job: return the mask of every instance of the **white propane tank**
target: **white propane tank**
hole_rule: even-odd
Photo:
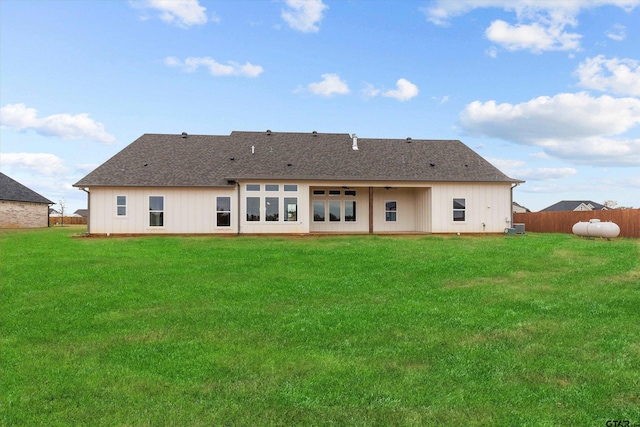
[[[584,237],[592,237],[611,238],[616,237],[620,234],[620,229],[618,225],[612,222],[602,222],[598,219],[592,219],[587,222],[579,222],[574,225],[572,229],[573,234]]]

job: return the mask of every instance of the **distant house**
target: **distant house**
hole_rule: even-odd
[[[541,210],[541,212],[564,211],[583,211],[604,210],[608,210],[607,206],[591,201],[561,201]]]
[[[345,134],[268,132],[235,132],[222,136],[147,134],[143,135],[74,185],[88,193],[89,234],[134,234],[295,233],[394,233],[398,232],[443,233],[503,232],[511,224],[513,187],[522,181],[508,177],[458,140],[371,139]]]
[[[86,218],[88,217],[88,209],[78,209],[74,212],[73,216],[81,217]]]
[[[48,227],[49,223],[49,207],[55,203],[0,172],[0,228],[29,228]]]
[[[531,212],[529,209],[515,202],[512,203],[513,208],[512,209],[513,213],[522,213]]]

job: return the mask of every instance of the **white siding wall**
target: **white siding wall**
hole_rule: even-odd
[[[238,209],[236,201],[236,188],[128,188],[94,188],[90,189],[90,233],[95,234],[111,233],[116,234],[132,234],[147,233],[152,234],[175,233],[235,233],[237,229],[237,217]],[[164,227],[149,227],[149,196],[164,196]],[[216,200],[217,196],[231,197],[231,227],[216,227]],[[126,216],[116,216],[116,196],[126,196],[127,200],[126,211]]]
[[[416,208],[417,204],[416,197],[416,189],[408,188],[392,188],[388,189],[382,188],[374,188],[374,204],[373,209],[374,221],[373,223],[375,232],[412,232],[417,230],[416,221]],[[386,221],[385,203],[389,201],[393,201],[397,202],[396,222]]]
[[[313,221],[313,188],[342,189],[334,182],[298,183],[298,192],[283,192],[284,182],[268,182],[282,186],[278,192],[266,192],[262,181],[260,192],[246,192],[246,182],[240,185],[240,197],[238,201],[238,188],[92,188],[90,199],[90,233],[100,234],[109,233],[117,234],[166,233],[189,234],[208,233],[238,233],[238,224],[240,233],[293,233],[324,232],[365,233],[369,231],[369,187],[374,187],[373,218],[374,232],[479,233],[483,232],[500,233],[510,225],[511,209],[511,185],[507,183],[490,184],[374,182],[345,183],[356,192],[356,221],[350,222]],[[298,221],[268,222],[264,220],[264,200],[267,196],[280,198],[281,219],[284,215],[284,197],[298,197]],[[164,227],[149,227],[149,196],[164,196]],[[216,196],[231,197],[231,227],[216,227]],[[261,198],[261,222],[246,221],[246,196]],[[453,222],[453,198],[464,198],[466,202],[466,220],[462,222]],[[385,201],[397,201],[397,222],[385,222]],[[121,217],[116,216],[116,199],[118,195],[127,197],[127,216]],[[348,198],[342,196],[338,198],[343,202]],[[340,208],[344,216],[344,203]],[[392,188],[386,190],[385,185]]]
[[[430,187],[425,189],[415,189],[416,203],[416,231],[428,233],[431,232],[431,191]]]
[[[475,184],[445,183],[432,186],[432,233],[478,233],[485,232],[496,233],[503,232],[505,228],[510,226],[511,210],[511,187],[510,183],[490,184]],[[462,222],[453,221],[453,198],[464,198],[466,202],[466,220]]]

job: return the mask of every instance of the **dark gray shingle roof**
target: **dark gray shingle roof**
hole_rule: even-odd
[[[233,132],[227,136],[190,135],[145,134],[74,185],[79,187],[102,186],[212,186],[227,185],[229,180],[243,179],[302,180],[440,181],[477,182],[523,182],[508,177],[458,140],[418,140],[358,138],[358,151],[352,149],[352,138],[349,134],[258,132]]]
[[[48,204],[52,204],[54,203],[39,194],[2,173],[0,173],[0,200],[11,201],[27,202]]]
[[[587,205],[591,204],[593,206],[593,210],[599,210],[608,209],[603,205],[592,201],[586,200],[582,200],[578,201],[561,201],[541,210],[541,212],[562,211],[573,211],[582,204]]]

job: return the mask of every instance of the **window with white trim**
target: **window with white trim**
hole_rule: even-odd
[[[314,222],[324,222],[325,220],[325,201],[321,200],[314,200],[313,203],[313,216]]]
[[[329,220],[332,222],[337,222],[341,221],[341,201],[332,200],[330,201],[329,202]]]
[[[466,198],[453,198],[453,221],[458,222],[462,222],[466,221]]]
[[[164,227],[164,196],[149,196],[149,227]]]
[[[345,222],[355,222],[356,220],[356,201],[351,201],[348,200],[344,201],[344,218]]]
[[[253,222],[260,221],[260,197],[246,197],[246,221]]]
[[[313,205],[313,218],[314,222],[322,222],[326,221],[335,222],[356,222],[356,202],[353,197],[356,197],[356,190],[343,189],[329,189],[313,189],[312,192],[314,198]]]
[[[231,224],[231,197],[216,197],[216,226],[221,227],[229,227]]]
[[[275,222],[279,220],[279,197],[265,197],[265,220],[269,222]]]
[[[396,222],[397,220],[397,201],[385,201],[385,221],[388,222]]]
[[[125,196],[116,196],[116,215],[120,217],[128,215],[127,214],[127,197]]]
[[[298,221],[298,198],[296,193],[298,192],[298,184],[284,184],[264,183],[262,184],[246,184],[245,188],[247,192],[253,192],[247,194],[245,207],[246,217],[246,221],[251,222],[280,223]]]
[[[284,197],[284,204],[285,212],[284,221],[297,221],[297,197]],[[285,191],[287,191],[286,189],[285,187]]]

